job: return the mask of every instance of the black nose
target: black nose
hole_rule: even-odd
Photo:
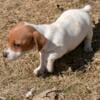
[[[8,54],[7,52],[3,52],[3,57],[7,58]]]

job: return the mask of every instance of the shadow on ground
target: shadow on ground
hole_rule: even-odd
[[[93,29],[94,34],[93,39],[93,44],[94,52],[90,53],[85,53],[83,50],[83,43],[75,50],[70,53],[65,55],[61,58],[56,61],[55,64],[55,70],[54,74],[56,75],[60,74],[64,71],[68,70],[70,67],[73,72],[76,71],[86,71],[86,69],[87,67],[85,66],[92,62],[92,59],[94,55],[100,48],[100,19],[99,21],[96,25],[95,23],[95,27]]]

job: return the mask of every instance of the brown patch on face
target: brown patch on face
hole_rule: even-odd
[[[27,25],[24,24],[26,23],[21,23],[17,24],[14,28],[12,28],[8,35],[8,48],[10,48],[16,52],[18,51],[22,52],[27,51],[33,49],[37,47],[38,50],[40,51],[42,49],[46,42],[47,41],[45,37],[42,35],[36,30],[32,27]]]

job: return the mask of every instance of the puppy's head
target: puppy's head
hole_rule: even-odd
[[[32,26],[28,25],[27,25],[24,23],[20,23],[18,24],[10,30],[10,31],[7,38],[7,49],[4,50],[3,55],[4,57],[10,60],[13,60],[24,54],[26,51],[29,51],[33,49],[37,49],[36,48],[40,51],[42,49],[46,42],[47,41],[45,37],[34,28]]]

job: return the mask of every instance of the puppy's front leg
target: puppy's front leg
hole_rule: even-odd
[[[43,75],[46,71],[46,66],[45,68],[46,64],[46,58],[44,53],[42,52],[40,52],[40,65],[34,70],[34,74],[38,76],[41,75]]]
[[[54,66],[54,61],[56,60],[52,59],[48,59],[47,66],[47,70],[50,74],[51,73],[54,71],[54,67],[53,64]]]
[[[59,52],[58,54],[56,53],[50,53],[49,55],[48,53],[47,62],[47,66],[46,67],[48,72],[51,73],[54,71],[54,64],[55,60],[59,58]]]

